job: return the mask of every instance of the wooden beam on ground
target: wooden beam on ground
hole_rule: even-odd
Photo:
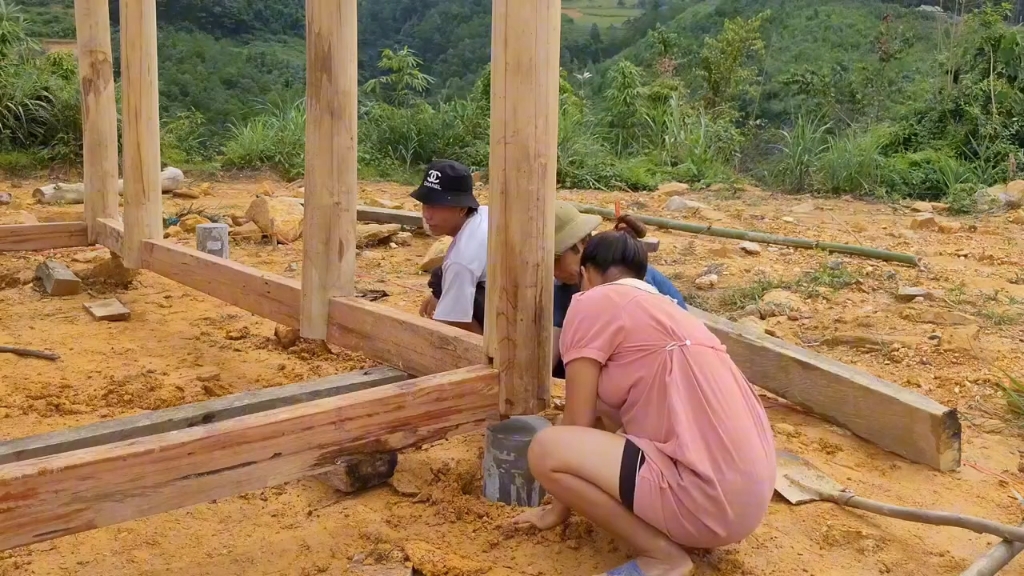
[[[355,454],[399,450],[479,428],[496,415],[493,398],[497,392],[497,373],[486,366],[477,366],[186,429],[0,466],[0,550],[6,550],[288,482],[331,469],[339,458]]]
[[[383,224],[397,224],[408,227],[415,228],[423,228],[422,214],[419,212],[381,208],[360,205],[357,208],[357,220],[360,222],[367,222]]]
[[[85,222],[60,222],[54,223],[15,225],[0,225],[0,252],[11,251],[30,251],[47,250],[59,248],[84,247],[89,245],[87,226]]]
[[[486,340],[501,378],[499,401],[501,415],[537,414],[549,403],[550,368],[553,307],[554,213],[557,150],[560,35],[560,0],[492,0],[491,137],[488,173],[490,185],[486,328]]]
[[[74,0],[79,75],[82,98],[83,158],[84,182],[84,209],[90,243],[100,243],[97,220],[103,218],[117,219],[119,200],[117,115],[111,41],[110,18],[108,0]]]
[[[357,38],[357,0],[306,0],[307,50],[307,106],[305,172],[302,286],[300,324],[300,332],[303,337],[323,340],[327,339],[329,299],[336,296],[352,296],[355,292],[357,206],[358,202],[357,155],[358,69]]]
[[[361,353],[372,359],[395,367],[416,376],[421,376],[479,364],[486,362],[482,347],[482,338],[476,334],[362,299],[351,297],[331,299],[328,343]]]
[[[100,218],[95,221],[95,229],[96,233],[94,242],[107,248],[113,253],[119,255],[122,253],[122,248],[124,240],[124,228],[122,223],[118,219]]]
[[[300,287],[298,282],[285,277],[265,272],[228,260],[213,256],[163,240],[147,240],[143,242],[142,262],[143,268],[259,316],[289,327],[299,327]]]
[[[130,2],[120,2],[120,19],[121,41],[124,198],[124,240],[122,251],[125,266],[131,269],[142,268],[143,241],[162,238],[162,201],[160,179],[161,165],[157,49],[156,0],[138,0]]]
[[[240,393],[182,406],[99,422],[84,426],[16,439],[0,443],[0,465],[136,439],[228,420],[234,418],[399,382],[409,379],[408,375],[394,368],[380,367],[332,376],[312,381]]]
[[[925,464],[942,471],[956,470],[961,464],[961,425],[956,410],[947,408],[923,395],[876,377],[864,371],[764,334],[758,330],[691,308],[690,312],[701,319],[726,347],[732,359],[752,383],[860,436],[878,446],[915,462]]]

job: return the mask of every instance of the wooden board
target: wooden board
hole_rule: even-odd
[[[354,392],[407,380],[410,376],[393,368],[379,367],[305,382],[235,394],[192,404],[109,420],[75,428],[21,438],[0,443],[0,465],[42,457],[180,430],[307,402]]]
[[[47,294],[53,296],[67,296],[79,294],[81,291],[81,281],[65,264],[49,259],[48,259],[38,265],[36,271],[36,276],[41,280],[44,289]]]
[[[360,205],[357,208],[357,220],[361,222],[367,222],[383,224],[398,224],[413,228],[422,228],[422,214],[418,212],[372,207]]]
[[[31,251],[73,247],[84,247],[89,245],[87,233],[87,226],[85,222],[60,222],[53,223],[18,225],[0,225],[0,252],[9,251]]]
[[[334,298],[330,303],[328,343],[362,353],[371,358],[417,376],[432,374],[485,362],[481,336],[428,319],[357,298]]]
[[[119,255],[121,254],[124,234],[123,224],[117,220],[105,218],[100,218],[95,221],[95,225],[96,239],[97,243],[107,248],[113,253]]]
[[[947,408],[923,395],[878,378],[864,371],[764,334],[754,329],[734,323],[691,307],[690,311],[704,322],[726,347],[734,362],[752,383],[860,436],[868,441],[917,463],[922,463],[943,471],[956,470],[961,464],[961,425],[956,410]]]
[[[206,425],[0,466],[0,550],[6,550],[271,486],[329,470],[337,459],[351,454],[399,450],[479,428],[496,416],[497,372],[485,366],[478,366],[314,401]]]
[[[299,325],[300,285],[296,281],[184,247],[162,240],[148,240],[143,243],[143,268],[259,316],[296,329]]]
[[[132,314],[118,299],[105,299],[105,300],[83,303],[84,307],[94,319],[101,321],[115,322],[128,320]]]

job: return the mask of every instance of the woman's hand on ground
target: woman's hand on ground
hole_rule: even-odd
[[[431,318],[435,311],[438,301],[432,294],[424,299],[419,310],[419,316],[427,318]]]
[[[520,526],[527,526],[532,525],[541,530],[547,530],[559,526],[567,521],[571,513],[568,507],[557,505],[543,505],[543,506],[532,508],[516,517],[512,521],[513,525]]]

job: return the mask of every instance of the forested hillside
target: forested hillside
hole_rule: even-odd
[[[1024,144],[1024,48],[1018,27],[1024,0],[1003,4],[977,1],[861,0],[564,0],[563,21],[559,180],[566,187],[648,189],[669,178],[704,184],[752,179],[784,190],[947,199],[958,209],[969,210],[976,189],[1003,178]],[[230,169],[272,169],[290,178],[302,174],[304,123],[304,0],[158,0],[161,104],[164,160],[178,165]],[[487,161],[490,0],[360,0],[360,166],[366,177],[403,178],[436,157],[453,157],[483,169]],[[78,94],[74,59],[65,53],[42,54],[38,40],[73,36],[73,0],[0,0],[0,159],[8,169],[80,161]],[[117,2],[111,2],[117,59]]]

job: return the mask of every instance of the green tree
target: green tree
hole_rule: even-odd
[[[748,20],[741,18],[726,19],[722,32],[716,36],[707,38],[699,56],[699,72],[706,85],[705,104],[711,109],[730,102],[757,76],[757,67],[756,60],[764,56],[765,45],[761,37],[761,26],[770,13],[766,11]]]
[[[413,100],[421,98],[435,79],[420,72],[421,61],[409,47],[396,51],[384,48],[377,66],[386,74],[365,83],[363,88],[366,93],[390,105],[397,106],[405,106],[410,104]]]

